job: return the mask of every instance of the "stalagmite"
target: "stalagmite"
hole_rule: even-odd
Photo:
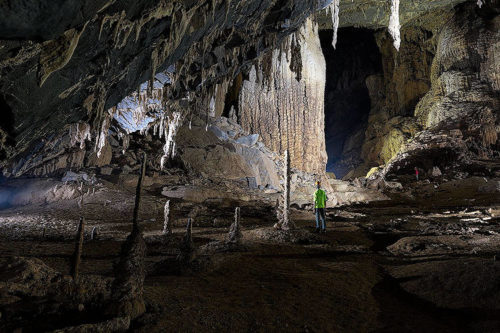
[[[231,243],[239,243],[242,237],[241,231],[240,228],[240,207],[236,207],[235,210],[234,222],[233,223],[230,227],[230,228],[228,236],[228,242]]]
[[[78,200],[78,208],[82,209],[83,205],[84,194],[83,191],[80,197],[80,200]]]
[[[172,232],[170,221],[170,200],[167,200],[164,207],[164,219],[163,234],[171,234]]]
[[[192,247],[192,218],[188,218],[186,229],[186,233],[184,239],[184,245],[191,247]]]
[[[180,252],[178,257],[176,258],[181,262],[182,262],[186,263],[191,261],[193,257],[194,248],[192,238],[192,225],[193,223],[192,218],[188,218],[187,223],[186,229],[186,233],[184,237],[180,246]]]
[[[97,227],[94,226],[91,231],[90,239],[93,240],[94,240],[95,234],[95,230],[96,232]]]
[[[147,154],[145,153],[144,152],[143,157],[141,169],[141,173],[139,177],[138,182],[136,189],[136,193],[134,209],[133,214],[133,228],[139,230],[138,214],[139,212],[141,197],[142,183],[145,176],[145,172],[147,160]]]
[[[400,37],[400,33],[399,10],[399,6],[400,0],[391,0],[391,13],[389,21],[388,30],[393,39],[393,43],[395,48],[399,50],[400,45],[401,41]]]
[[[130,316],[130,318],[135,318],[144,313],[146,309],[143,296],[144,292],[144,284],[145,274],[144,259],[146,251],[146,247],[138,220],[138,215],[140,204],[142,183],[145,173],[147,157],[144,152],[143,158],[141,172],[137,185],[135,203],[133,217],[133,227],[132,231],[122,246],[120,256],[120,260],[116,267],[115,274],[115,279],[112,286],[111,295],[111,300],[107,307],[107,315],[112,316]]]
[[[75,249],[73,255],[72,265],[71,270],[71,275],[75,281],[76,281],[78,277],[79,267],[81,259],[81,255],[83,246],[84,232],[84,227],[85,223],[83,217],[80,217],[79,225],[76,238],[75,241]]]
[[[332,45],[334,49],[336,48],[337,38],[338,29],[339,25],[339,6],[340,0],[334,0],[330,5],[328,8],[331,14],[332,25],[333,27],[333,32]]]

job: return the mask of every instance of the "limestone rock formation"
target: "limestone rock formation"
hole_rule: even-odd
[[[308,20],[300,30],[285,41],[281,49],[275,50],[270,54],[261,59],[258,64],[250,69],[248,80],[243,81],[238,102],[239,108],[238,113],[240,123],[245,130],[251,133],[258,133],[266,145],[279,154],[283,154],[285,150],[289,150],[293,168],[317,174],[324,173],[326,162],[325,144],[323,127],[324,119],[324,112],[323,105],[325,81],[325,62],[322,52],[316,25],[312,20]]]
[[[498,110],[498,65],[498,58],[492,51],[498,43],[497,15],[493,4],[488,8],[479,9],[475,4],[462,4],[452,9],[444,8],[407,21],[401,31],[402,41],[399,52],[393,47],[391,38],[383,31],[374,33],[381,58],[382,71],[366,77],[366,86],[370,95],[371,108],[365,127],[352,134],[344,144],[343,158],[335,165],[341,170],[346,166],[352,166],[347,178],[363,176],[373,167],[386,164],[403,150],[408,141],[418,137],[417,132],[429,130],[434,131],[458,129],[464,134],[467,146],[476,156],[493,157],[497,148],[498,118],[494,110]],[[362,143],[362,150],[354,148]]]
[[[432,63],[431,80],[432,85],[430,91],[420,100],[415,110],[415,116],[424,130],[401,149],[403,150],[388,163],[387,170],[403,172],[409,163],[429,169],[436,165],[443,171],[452,169],[454,165],[467,165],[475,159],[498,157],[500,120],[498,116],[498,111],[500,106],[498,96],[500,88],[498,78],[500,68],[498,55],[492,50],[499,45],[500,33],[498,26],[498,16],[491,16],[486,13],[474,17],[473,25],[464,23],[471,20],[472,5],[468,4],[457,8],[453,16],[443,28],[438,37],[436,55]],[[455,163],[449,163],[456,158]],[[487,29],[494,26],[498,28]]]
[[[10,2],[3,5],[0,15],[0,104],[5,110],[5,122],[2,121],[0,138],[2,156],[9,158],[31,148],[32,143],[48,137],[66,124],[84,120],[91,123],[95,140],[106,112],[146,81],[154,81],[155,74],[176,63],[175,83],[165,97],[173,100],[185,98],[187,92],[207,94],[206,87],[210,87],[226,76],[231,76],[260,53],[273,47],[302,24],[306,17],[319,8],[316,0],[299,1],[290,0],[278,5],[273,1],[247,1],[243,7],[238,1],[208,0],[191,2],[163,0],[154,2],[141,0],[135,2],[97,1],[69,1],[60,6],[49,0],[30,0],[19,3]]]

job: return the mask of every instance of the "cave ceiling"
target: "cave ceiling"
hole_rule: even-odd
[[[387,27],[389,22],[391,0],[356,0],[352,1],[346,0],[341,0],[339,6],[339,27],[361,27],[375,29],[383,28]],[[417,22],[419,17],[432,11],[436,12],[449,10],[459,3],[466,2],[463,0],[400,0],[400,12],[399,19],[402,26],[413,21]],[[320,29],[332,29],[331,16],[325,11],[321,11],[318,15],[318,21]]]
[[[22,1],[9,0],[0,2],[0,101],[2,116],[0,131],[0,159],[5,160],[34,145],[36,141],[71,123],[83,120],[94,124],[94,130],[105,112],[156,74],[175,64],[175,74],[167,98],[172,101],[182,99],[188,91],[199,91],[225,77],[235,76],[241,70],[249,67],[255,59],[268,50],[278,47],[283,38],[297,30],[309,16],[315,13],[323,29],[330,29],[328,16],[321,10],[331,1],[305,0],[246,0],[242,1],[220,0],[203,1],[103,0],[30,0]],[[378,28],[387,25],[390,2],[378,0],[341,1],[340,14],[340,26],[359,26]],[[402,0],[400,10],[402,24],[430,10],[448,8],[462,1],[454,0]]]

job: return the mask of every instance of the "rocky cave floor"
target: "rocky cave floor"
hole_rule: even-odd
[[[312,211],[293,209],[293,217],[298,229],[287,234],[272,228],[275,221],[272,209],[259,201],[203,203],[204,217],[211,216],[212,225],[194,222],[193,239],[196,249],[194,259],[188,264],[180,264],[176,259],[185,229],[186,212],[199,204],[179,201],[172,201],[173,235],[161,236],[164,200],[152,189],[144,191],[141,217],[147,248],[145,290],[146,313],[131,322],[129,330],[141,332],[186,331],[299,331],[461,332],[465,331],[498,332],[500,328],[500,203],[496,194],[473,192],[466,184],[477,181],[472,178],[440,184],[438,188],[428,181],[412,182],[411,201],[406,194],[393,194],[391,201],[346,206],[327,210],[328,233],[314,234]],[[122,243],[129,231],[134,196],[132,190],[125,191],[106,183],[100,190],[89,192],[80,210],[75,208],[75,200],[59,200],[0,210],[0,331],[39,332],[104,321],[99,309],[99,297],[105,298]],[[75,308],[61,296],[69,282],[70,258],[74,248],[74,237],[79,214],[86,215],[87,222],[80,273],[83,280],[79,293],[88,293],[88,303]],[[221,245],[226,238],[232,212],[236,203],[241,206],[242,244],[228,248]]]

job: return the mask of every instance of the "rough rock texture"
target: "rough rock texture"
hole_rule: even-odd
[[[278,189],[280,184],[275,161],[279,158],[273,154],[259,141],[249,140],[239,125],[226,118],[212,119],[212,124],[207,130],[196,121],[192,125],[190,130],[188,125],[180,128],[176,141],[180,150],[179,157],[188,168],[210,179],[241,180],[251,179],[252,187],[264,187]]]
[[[0,310],[2,317],[0,324],[0,330],[8,332],[13,330],[23,323],[26,328],[35,331],[46,330],[52,326],[47,320],[47,316],[63,316],[68,313],[73,313],[83,306],[87,310],[99,308],[105,300],[109,299],[111,280],[107,278],[92,276],[81,276],[77,284],[71,277],[63,274],[46,265],[42,260],[34,258],[14,257],[3,257],[0,261]]]
[[[340,1],[339,27],[356,26],[360,26],[375,29],[388,27],[389,19],[391,13],[390,8],[390,1],[372,0],[361,0],[357,1]],[[410,21],[430,11],[445,11],[450,9],[457,4],[466,1],[464,0],[424,0],[404,1],[400,1],[400,22],[402,26]],[[324,10],[319,16],[320,27],[323,29],[332,29],[331,17]]]
[[[499,107],[499,97],[500,87],[499,83],[500,59],[497,51],[500,44],[500,18],[496,12],[486,7],[484,11],[476,10],[470,3],[457,8],[455,13],[441,31],[437,41],[437,51],[431,67],[431,89],[419,102],[415,110],[415,116],[424,130],[402,148],[401,152],[391,160],[386,168],[385,172],[407,172],[410,164],[421,167],[426,170],[437,165],[441,171],[449,171],[453,165],[467,165],[474,159],[496,158],[500,149],[499,134],[500,130]],[[455,163],[450,163],[456,158]]]
[[[239,120],[246,131],[260,134],[264,143],[274,151],[282,155],[285,150],[289,150],[292,162],[292,167],[308,172],[320,174],[324,173],[326,162],[324,134],[324,111],[325,63],[320,44],[317,28],[312,20],[308,20],[298,33],[288,38],[283,45],[284,50],[279,49],[261,59],[258,65],[251,68],[248,79],[243,82],[239,98]]]
[[[411,150],[410,145],[418,149],[420,157],[412,159],[427,170],[432,165],[432,161],[418,163],[426,146],[430,149],[429,154],[436,157],[440,154],[431,151],[430,134],[416,135],[421,130],[431,130],[437,135],[439,131],[459,129],[460,133],[448,133],[450,142],[458,135],[463,135],[467,144],[464,150],[483,158],[496,156],[498,131],[498,68],[498,34],[498,9],[494,2],[480,10],[475,4],[462,4],[451,10],[442,10],[431,12],[409,21],[401,30],[402,40],[399,52],[393,47],[391,37],[384,31],[376,32],[375,36],[382,60],[382,72],[366,77],[366,86],[369,92],[371,107],[364,133],[354,132],[347,142],[363,142],[361,151],[344,149],[343,159],[337,164],[358,166],[347,174],[347,178],[363,176],[373,167],[386,164],[400,152]],[[418,143],[406,143],[413,138],[424,138],[423,146],[418,148]],[[439,163],[448,163],[444,154]]]
[[[64,328],[53,331],[53,333],[78,333],[109,332],[125,332],[129,329],[130,323],[130,317],[118,317],[112,319],[97,323],[91,324],[86,324]]]
[[[292,0],[277,3],[273,1],[232,1],[223,0],[213,1],[103,1],[76,0],[57,2],[45,0],[30,0],[21,2],[10,1],[2,3],[0,14],[0,104],[3,108],[0,137],[2,158],[27,150],[31,144],[70,123],[85,119],[90,121],[96,133],[107,110],[114,106],[124,97],[154,76],[156,72],[176,63],[176,79],[168,96],[174,99],[185,98],[185,91],[202,91],[206,95],[205,87],[225,76],[233,74],[263,51],[271,48],[298,27],[318,6],[317,0],[300,1]]]
[[[144,241],[142,233],[139,229],[134,227],[134,229],[126,240],[122,245],[120,260],[116,266],[115,279],[112,286],[111,301],[107,309],[107,314],[115,316],[130,316],[130,318],[135,318],[144,313],[146,309],[143,296],[144,290],[144,283],[145,275],[144,260],[146,252],[146,245]]]

